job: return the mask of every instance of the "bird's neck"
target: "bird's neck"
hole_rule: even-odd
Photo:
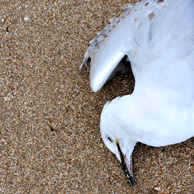
[[[179,107],[173,106],[171,107],[164,99],[160,101],[160,99],[146,99],[143,95],[137,99],[135,95],[128,95],[121,98],[117,99],[117,104],[114,110],[119,120],[123,130],[126,130],[126,135],[129,135],[129,138],[137,142],[141,142],[149,145],[156,146],[163,146],[180,142],[184,141],[194,135],[194,110],[194,106],[186,109],[182,109]]]

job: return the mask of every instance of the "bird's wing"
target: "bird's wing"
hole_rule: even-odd
[[[84,62],[85,64],[90,63],[90,84],[93,91],[98,91],[106,82],[110,78],[114,72],[120,70],[124,72],[126,67],[121,62],[123,58],[126,58],[131,64],[136,83],[140,80],[140,76],[147,70],[152,67],[158,56],[167,58],[168,57],[166,64],[169,65],[170,55],[173,52],[172,58],[180,54],[192,53],[193,33],[194,0],[166,0],[150,1],[144,0],[134,5],[127,4],[125,8],[126,10],[120,17],[113,19],[110,24],[101,31],[97,37],[93,39],[90,43],[91,44],[86,52]],[[164,57],[165,50],[171,49],[171,52]],[[176,50],[172,45],[180,44]],[[179,47],[184,43],[184,48]],[[160,67],[156,66],[159,70]]]
[[[140,50],[142,46],[146,47],[147,39],[149,35],[150,27],[153,21],[153,17],[166,5],[166,2],[160,1],[148,0],[144,0],[134,5],[128,4],[123,8],[127,10],[119,17],[111,20],[111,23],[100,32],[99,35],[90,42],[90,45],[85,54],[84,64],[90,63],[90,84],[93,91],[98,91],[110,77],[119,64],[122,59],[126,56],[130,55],[131,56],[136,55],[136,48]],[[138,28],[139,29],[138,33],[142,33],[139,37],[136,33]],[[121,70],[125,70],[122,65],[121,63]],[[120,70],[120,68],[117,69]]]
[[[162,11],[160,15],[153,21],[150,33],[150,40],[152,40],[152,44],[150,44],[148,48],[144,47],[136,58],[134,58],[134,65],[132,67],[136,72],[136,86],[135,90],[139,88],[139,92],[143,92],[144,88],[150,88],[153,92],[158,93],[166,98],[171,98],[172,102],[178,105],[184,104],[185,106],[193,102],[194,105],[194,10],[194,1],[190,0],[184,1],[180,0],[173,3],[173,1],[169,1],[168,7]],[[166,94],[170,91],[173,95],[171,97]]]

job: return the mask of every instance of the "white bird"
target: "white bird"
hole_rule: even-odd
[[[107,102],[102,110],[100,125],[102,138],[106,146],[113,152],[123,165],[123,169],[128,182],[133,185],[132,162],[132,153],[137,142],[141,142],[148,145],[156,147],[179,143],[188,139],[194,136],[194,0],[144,0],[134,5],[127,4],[125,8],[126,10],[120,17],[113,19],[109,25],[94,39],[89,43],[91,44],[85,54],[84,64],[90,64],[90,83],[91,87],[94,92],[98,91],[115,72],[119,70],[126,71],[126,65],[129,60],[135,79],[135,88],[133,93],[122,97],[118,97],[111,102]],[[123,64],[123,58],[127,60]]]

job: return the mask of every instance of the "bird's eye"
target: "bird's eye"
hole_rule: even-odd
[[[113,140],[107,135],[106,136],[106,137],[112,144]]]

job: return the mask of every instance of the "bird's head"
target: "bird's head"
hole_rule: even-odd
[[[131,139],[130,136],[122,124],[121,115],[119,114],[119,110],[114,109],[114,103],[113,101],[111,102],[106,104],[103,109],[101,116],[100,126],[102,138],[106,146],[111,152],[115,154],[118,159],[121,163],[124,171],[127,182],[131,183],[132,186],[133,184],[132,161],[132,153],[136,142]]]

